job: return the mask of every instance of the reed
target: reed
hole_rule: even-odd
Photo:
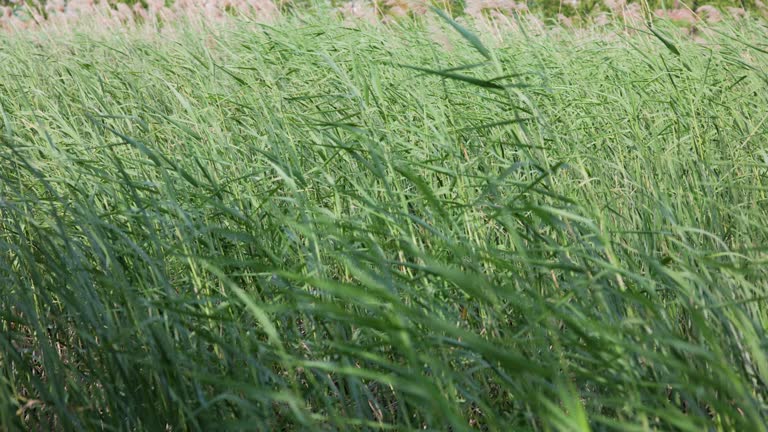
[[[153,32],[39,31],[0,38],[0,259],[0,430],[531,430],[766,430],[768,366],[766,333],[768,270],[768,67],[764,23],[748,19],[702,27],[696,41],[662,21],[651,28],[542,29],[522,19],[497,39],[466,22],[401,19],[386,25],[346,24],[326,13],[312,17],[284,16],[271,24],[234,20],[226,26],[167,26]]]

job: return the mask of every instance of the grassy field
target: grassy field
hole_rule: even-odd
[[[172,27],[163,34],[40,31],[0,38],[0,415],[0,430],[199,431],[230,430],[433,430],[437,431],[766,430],[768,386],[768,58],[765,21],[743,20],[700,29],[695,39],[664,23],[649,28],[551,29],[543,33],[524,25],[499,40],[446,21],[403,21],[386,26],[342,25],[332,18],[285,18],[271,26],[241,22],[226,28]]]

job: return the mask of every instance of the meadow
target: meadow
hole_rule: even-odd
[[[173,431],[259,430],[536,431],[767,430],[768,407],[768,24],[754,15],[684,30],[665,20],[573,28],[535,23],[518,14],[505,21],[456,21],[434,10],[422,18],[405,18],[374,25],[323,14],[285,15],[267,24],[246,19],[113,30],[83,23],[65,32],[52,28],[0,35],[0,430]]]

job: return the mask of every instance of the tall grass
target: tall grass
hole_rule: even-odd
[[[457,24],[442,23],[452,50],[432,42],[423,24],[407,21],[386,27],[345,27],[324,17],[312,21],[286,18],[277,26],[244,24],[232,29],[181,30],[171,37],[28,34],[0,40],[0,287],[0,429],[7,430],[655,430],[766,430],[768,369],[766,327],[768,268],[768,67],[764,23],[725,24],[702,33],[705,43],[683,38],[665,25],[633,31],[513,33],[498,47]]]

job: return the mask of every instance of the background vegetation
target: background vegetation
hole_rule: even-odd
[[[523,20],[497,44],[483,35],[483,42],[457,24],[403,20],[388,26],[343,25],[328,16],[284,19],[277,26],[243,23],[223,29],[177,26],[160,36],[136,32],[17,33],[0,43],[0,175],[0,429],[5,430],[681,430],[766,430],[768,386],[766,288],[768,281],[768,63],[764,22],[746,20],[705,29],[697,42],[663,23],[629,33],[611,28],[587,32],[553,29],[540,34]]]
[[[568,16],[585,16],[602,11],[611,11],[602,0],[526,0],[517,2],[526,5],[529,10],[538,14],[551,17],[561,13]],[[701,6],[708,5],[724,10],[730,7],[741,8],[747,10],[758,10],[764,7],[764,3],[759,0],[644,0],[636,2],[651,10],[680,8],[695,11]],[[457,14],[464,10],[467,0],[442,0],[440,1],[424,1],[450,10]],[[309,0],[288,1],[278,1],[283,9],[290,10],[302,10],[308,8],[314,8],[318,2]],[[19,6],[24,4],[44,10],[48,0],[0,0],[0,6]],[[380,8],[386,9],[389,3],[404,3],[411,2],[411,0],[382,0],[377,2],[373,1],[365,1],[361,3],[376,4]],[[123,3],[132,6],[139,4],[147,8],[148,0],[109,0],[113,4]],[[341,0],[330,0],[326,5],[337,7],[347,2]],[[167,1],[163,2],[169,5],[175,1]],[[495,3],[502,4],[506,2],[502,0]],[[66,4],[72,0],[63,0]]]

